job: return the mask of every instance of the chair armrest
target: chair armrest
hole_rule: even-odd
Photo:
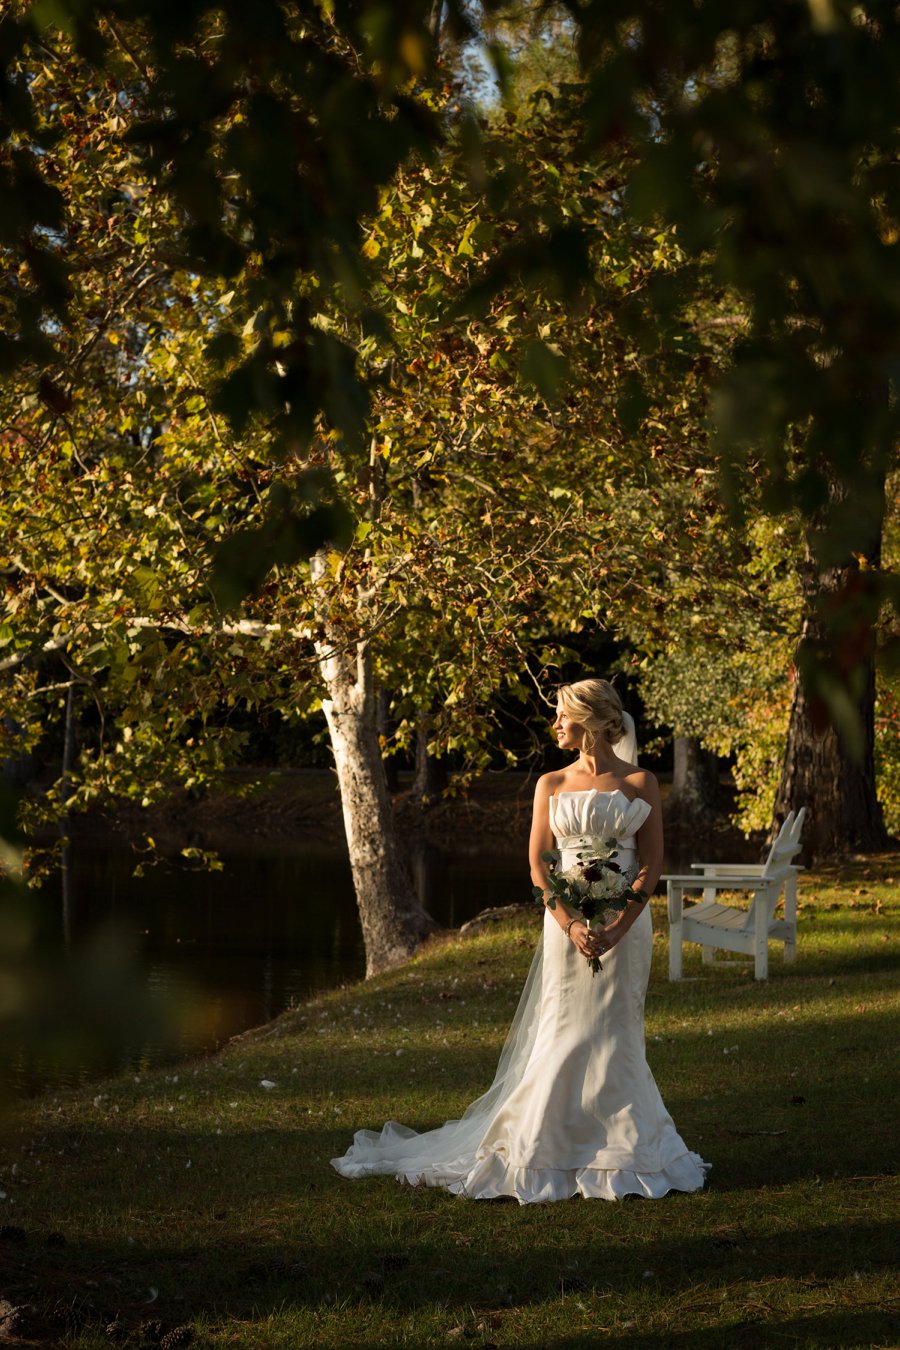
[[[774,877],[759,874],[749,875],[743,874],[732,874],[726,877],[705,877],[701,875],[666,875],[660,878],[662,881],[678,883],[682,888],[689,887],[699,890],[706,889],[726,890],[748,888],[759,889],[761,884],[767,884],[782,878],[783,872]]]
[[[751,875],[762,875],[764,870],[764,864],[733,864],[705,863],[691,863],[692,869],[701,870],[706,876]]]
[[[677,886],[667,885],[667,914],[670,927],[680,924],[683,912],[683,896],[681,891]]]

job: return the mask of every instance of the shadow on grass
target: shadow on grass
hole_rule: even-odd
[[[289,1241],[244,1240],[224,1218],[222,1235],[199,1246],[176,1247],[164,1241],[165,1219],[160,1215],[159,1232],[133,1249],[121,1241],[97,1241],[86,1231],[75,1249],[38,1248],[35,1235],[5,1263],[3,1294],[15,1302],[78,1307],[86,1321],[100,1326],[116,1317],[135,1327],[147,1316],[148,1291],[159,1290],[152,1314],[170,1322],[247,1322],[269,1314],[360,1303],[399,1318],[422,1309],[493,1311],[501,1320],[519,1309],[600,1295],[605,1317],[645,1315],[648,1290],[662,1312],[668,1299],[681,1314],[686,1297],[717,1321],[716,1330],[630,1335],[615,1327],[605,1328],[604,1345],[704,1346],[766,1345],[764,1323],[775,1318],[779,1344],[826,1345],[888,1344],[899,1318],[872,1302],[847,1307],[853,1299],[832,1287],[862,1271],[869,1277],[893,1270],[899,1235],[895,1221],[827,1224],[773,1234],[753,1233],[752,1226],[643,1238],[632,1225],[615,1223],[643,1206],[643,1202],[597,1208],[610,1218],[598,1226],[594,1251],[573,1236],[540,1237],[547,1215],[496,1204],[479,1206],[493,1240],[480,1246],[459,1245],[458,1226],[432,1236],[415,1234],[416,1221],[454,1205],[461,1219],[467,1203],[451,1197],[411,1192],[406,1217],[411,1236],[405,1244],[395,1236],[402,1224],[395,1218],[392,1238],[377,1223],[379,1205],[358,1214],[362,1230],[336,1234],[328,1241],[305,1225]],[[817,1316],[793,1318],[777,1305],[788,1280],[809,1303],[822,1306]],[[691,1197],[654,1202],[660,1220],[690,1219]],[[542,1340],[540,1344],[564,1347],[588,1343],[576,1336]],[[731,1308],[738,1319],[749,1304],[759,1312],[753,1320],[722,1321]],[[490,1223],[492,1217],[512,1215],[512,1223]],[[774,1283],[774,1306],[765,1302]]]
[[[488,1087],[511,1003],[504,955],[447,964],[452,984],[411,972],[321,1003],[316,1014],[286,1020],[169,1089],[160,1079],[115,1082],[55,1120],[51,1102],[31,1135],[20,1197],[26,1241],[0,1240],[1,1294],[18,1302],[80,1304],[93,1328],[118,1315],[131,1326],[154,1314],[171,1324],[199,1320],[236,1324],[344,1309],[368,1308],[374,1330],[360,1327],[354,1345],[376,1344],[378,1318],[467,1316],[466,1308],[534,1322],[546,1307],[547,1333],[533,1346],[570,1347],[602,1342],[614,1347],[822,1346],[891,1344],[897,1321],[866,1297],[894,1267],[900,1236],[888,1194],[898,1155],[893,1117],[884,1107],[896,1088],[895,1019],[884,1007],[885,982],[819,954],[815,971],[760,987],[717,977],[651,990],[652,1022],[669,1033],[649,1045],[651,1067],[683,1138],[714,1165],[708,1193],[652,1203],[537,1206],[464,1201],[441,1192],[399,1187],[387,1178],[351,1183],[336,1177],[327,1160],[346,1149],[356,1128],[377,1128],[392,1115],[419,1129],[439,1124]],[[589,1336],[557,1334],[572,1279],[611,1323]],[[675,1330],[626,1330],[624,1317],[660,1326],[668,1310]],[[829,1288],[860,1273],[859,1295]],[[47,1245],[47,1228],[65,1228],[67,1245]],[[279,1085],[262,1104],[258,1085],[269,1074]],[[434,1044],[438,1018],[453,1043]]]
[[[836,953],[814,949],[819,934],[814,930],[806,930],[807,950],[803,954],[802,966],[783,964],[778,947],[771,952],[769,966],[770,978],[789,980],[798,976],[802,978],[839,978],[843,980],[859,975],[874,974],[897,974],[900,970],[900,953],[888,942],[879,947],[869,946],[857,951],[844,946]],[[839,936],[847,938],[856,930],[849,928],[839,934],[832,926],[822,937],[823,941],[836,941]]]
[[[666,1330],[658,1331],[624,1332],[606,1331],[602,1332],[602,1345],[608,1350],[717,1350],[747,1347],[756,1350],[773,1345],[802,1347],[807,1350],[832,1350],[836,1347],[867,1347],[896,1345],[900,1334],[900,1315],[876,1309],[853,1310],[822,1316],[788,1318],[769,1323],[757,1317],[716,1326],[705,1330],[695,1329],[682,1333]],[[600,1342],[600,1328],[598,1332],[518,1343],[517,1350],[583,1350]]]
[[[704,1021],[648,1044],[648,1057],[665,1102],[685,1142],[715,1165],[711,1183],[717,1191],[894,1172],[900,1164],[894,1116],[879,1105],[900,1097],[900,1067],[893,1052],[897,1021],[892,1011],[860,1009],[841,1016],[812,1016],[803,1012],[790,1022],[792,1004],[773,1006],[767,990],[768,1005],[751,1009],[742,1023],[719,1026],[715,1007],[704,1011]],[[327,1085],[353,1102],[343,1128],[336,1124],[330,1156],[346,1151],[356,1128],[380,1129],[386,1119],[398,1118],[417,1130],[433,1128],[460,1111],[489,1085],[495,1058],[460,1047],[411,1051],[401,1061],[372,1060],[369,1050],[354,1043],[343,1046],[338,1066],[329,1047],[319,1043],[304,1050],[305,1080],[298,1091],[323,1092]],[[445,1073],[447,1113],[434,1116],[434,1098],[441,1090],[429,1091],[429,1067],[436,1059]]]

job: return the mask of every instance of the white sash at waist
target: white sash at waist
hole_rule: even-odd
[[[565,837],[557,839],[557,847],[559,851],[605,852],[607,845],[607,840],[599,836],[579,835]],[[615,839],[615,844],[618,851],[627,850],[636,851],[636,836],[632,835]]]

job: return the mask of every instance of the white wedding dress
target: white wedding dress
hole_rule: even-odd
[[[644,1002],[651,962],[652,932],[648,905],[619,943],[602,957],[602,969],[596,976],[548,910],[542,936],[491,1089],[468,1108],[463,1117],[421,1134],[389,1121],[380,1132],[359,1130],[349,1151],[331,1164],[348,1179],[388,1173],[402,1181],[439,1186],[476,1200],[512,1196],[522,1204],[562,1200],[576,1195],[613,1200],[629,1195],[657,1198],[672,1190],[691,1192],[703,1187],[707,1165],[684,1144],[666,1110],[644,1055]],[[560,793],[550,800],[550,823],[566,868],[582,852],[615,836],[623,867],[636,860],[635,832],[648,816],[651,806],[620,791],[591,790]]]

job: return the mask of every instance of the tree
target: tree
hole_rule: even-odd
[[[83,245],[81,282],[61,344],[77,379],[32,396],[29,370],[6,389],[5,535],[18,543],[5,562],[9,584],[5,646],[10,708],[32,742],[41,732],[35,710],[78,691],[93,707],[67,804],[74,811],[107,794],[151,801],[174,782],[207,782],[242,747],[228,710],[269,705],[302,716],[322,702],[331,725],[371,972],[405,957],[429,926],[395,864],[373,715],[374,680],[392,690],[399,736],[414,735],[417,708],[435,708],[432,737],[436,749],[486,756],[485,713],[496,690],[521,687],[524,636],[561,610],[571,623],[574,597],[597,613],[601,586],[614,595],[639,549],[604,508],[618,474],[636,471],[619,449],[616,418],[630,357],[615,337],[608,307],[636,301],[647,272],[677,265],[678,250],[659,232],[638,237],[613,217],[596,252],[592,288],[562,291],[525,233],[518,280],[488,300],[492,319],[442,322],[443,303],[464,294],[495,233],[521,227],[505,198],[489,213],[453,155],[414,167],[383,195],[364,246],[363,310],[391,309],[391,330],[360,322],[360,307],[321,293],[314,325],[369,369],[374,392],[366,449],[322,420],[306,452],[277,459],[270,418],[246,418],[239,437],[215,407],[208,335],[229,341],[231,370],[244,370],[259,344],[278,352],[291,341],[287,329],[239,321],[249,300],[178,268],[174,201],[149,189],[134,158],[107,155],[104,93],[88,94],[77,55],[68,52],[45,76],[46,107],[56,116],[78,88],[78,149],[63,141],[54,162]],[[540,202],[528,233],[606,210],[612,187],[583,165],[564,175],[567,117],[544,95],[524,123],[503,128],[490,152],[506,167],[509,199]],[[608,477],[583,482],[583,444],[602,437],[609,449]],[[314,528],[324,545],[313,573],[305,554]],[[515,163],[519,137],[529,145],[528,177]],[[564,395],[566,378],[592,391],[589,399]],[[615,550],[608,558],[585,549],[588,538]]]
[[[671,727],[676,737],[715,755],[733,757],[737,796],[736,822],[746,831],[768,829],[785,741],[792,657],[799,627],[800,599],[795,560],[801,531],[773,522],[758,511],[748,518],[742,534],[730,529],[728,519],[709,487],[709,474],[700,470],[691,481],[672,484],[658,495],[657,520],[679,522],[673,532],[679,546],[650,559],[621,622],[621,633],[633,652],[641,697],[654,722]],[[685,829],[709,819],[711,775],[694,747],[684,746],[682,753],[697,758],[695,783],[684,773],[683,801],[679,802],[673,782],[672,824]]]
[[[879,605],[898,598],[896,579],[879,568],[885,473],[896,445],[898,408],[891,373],[900,341],[896,186],[886,172],[896,153],[897,85],[867,98],[874,70],[888,70],[900,44],[898,17],[838,6],[777,16],[753,4],[737,18],[724,6],[668,6],[664,18],[653,5],[634,4],[626,15],[596,8],[581,29],[583,58],[597,95],[588,132],[593,144],[636,127],[641,149],[629,183],[632,207],[676,222],[684,247],[698,256],[710,249],[719,278],[746,299],[750,321],[714,401],[719,445],[725,457],[726,492],[752,457],[758,457],[764,509],[777,513],[797,507],[809,524],[808,567],[804,576],[804,638],[797,656],[802,678],[794,703],[777,810],[806,805],[816,822],[809,835],[816,851],[883,844],[872,757],[873,643]],[[623,47],[613,25],[630,25],[632,47]],[[647,116],[647,89],[655,99],[652,121]],[[846,791],[832,792],[831,782],[847,783]],[[824,731],[830,718],[840,735]]]
[[[806,566],[803,572],[804,616],[799,653],[801,672],[806,678],[794,682],[784,762],[774,809],[776,822],[806,802],[811,817],[806,848],[810,857],[840,856],[848,852],[878,851],[888,844],[882,808],[876,793],[875,736],[876,677],[875,668],[875,636],[879,610],[877,588],[869,583],[865,570],[880,566],[882,519],[873,522],[867,547],[859,558],[837,559],[828,567],[816,547],[814,531],[809,531]],[[843,738],[828,719],[826,700],[817,688],[821,681],[818,671],[826,654],[842,678],[839,687],[857,715],[842,720],[854,733]],[[843,609],[839,626],[830,621],[829,608],[840,605],[840,596],[857,595],[855,614]]]
[[[626,170],[628,209],[641,220],[657,216],[675,226],[705,288],[708,271],[740,297],[748,319],[712,403],[726,499],[740,521],[746,478],[770,514],[802,515],[808,526],[799,671],[777,804],[779,814],[806,804],[816,824],[809,833],[811,851],[884,844],[874,775],[873,732],[875,630],[881,605],[900,598],[896,578],[880,564],[885,479],[897,440],[896,356],[900,342],[896,187],[888,167],[896,156],[897,90],[887,77],[900,45],[898,17],[842,5],[778,14],[753,3],[738,15],[724,4],[658,6],[638,1],[624,7],[565,5],[578,34],[581,69],[591,88],[582,123],[587,151],[628,140],[634,153]],[[877,69],[885,76],[874,99],[865,93]]]
[[[881,171],[892,153],[894,86],[887,78],[877,100],[867,98],[873,65],[890,69],[895,19],[790,16],[775,24],[761,5],[736,16],[722,5],[633,6],[625,13],[572,6],[571,21],[589,91],[565,102],[566,134],[555,142],[566,174],[544,156],[532,173],[533,131],[494,155],[471,120],[460,125],[433,96],[432,6],[410,6],[376,33],[367,7],[341,9],[334,22],[309,5],[287,11],[268,0],[238,13],[159,2],[71,9],[84,90],[115,80],[108,147],[130,136],[130,165],[171,217],[164,230],[169,271],[202,294],[207,337],[193,346],[189,370],[203,369],[195,432],[212,445],[212,420],[224,413],[234,473],[221,476],[204,449],[191,461],[193,510],[225,488],[225,508],[207,532],[196,521],[179,543],[180,507],[166,519],[166,550],[197,582],[217,550],[219,598],[261,588],[245,622],[297,634],[311,622],[310,588],[266,614],[273,587],[337,529],[338,512],[358,509],[362,478],[386,460],[380,426],[398,385],[385,314],[398,326],[392,284],[371,285],[380,192],[403,184],[399,166],[442,165],[435,147],[459,145],[470,194],[454,257],[477,261],[457,286],[438,268],[412,309],[430,355],[451,299],[447,351],[479,361],[517,391],[519,371],[548,398],[568,373],[608,374],[586,407],[579,405],[526,440],[531,457],[560,476],[559,491],[587,523],[600,515],[596,493],[582,496],[556,447],[607,443],[620,462],[685,334],[684,310],[710,273],[745,299],[749,322],[713,405],[730,496],[739,504],[749,479],[769,512],[796,503],[815,524],[814,558],[840,578],[830,592],[820,571],[822,639],[806,646],[820,674],[815,692],[851,737],[859,718],[841,675],[856,660],[845,617],[864,587],[871,617],[894,583],[874,565],[855,580],[853,554],[874,560],[885,464],[894,443],[896,406],[884,395],[896,345],[894,187]],[[3,129],[7,184],[21,206],[2,241],[18,266],[7,304],[17,338],[6,359],[40,358],[27,372],[34,394],[57,418],[90,363],[63,349],[63,374],[51,364],[86,296],[77,268],[80,244],[61,210],[49,118],[35,123],[36,69],[58,41],[36,11],[16,10],[2,31],[9,62]],[[478,559],[476,515],[508,482],[471,491],[486,466],[473,436],[489,431],[495,407],[485,395],[486,413],[462,416],[467,429],[445,466],[395,464],[393,489],[404,485],[404,525],[355,541],[351,563],[379,549],[393,618],[412,590],[391,575],[389,558],[402,539],[412,568],[439,553],[426,531],[428,480],[439,481],[441,510],[457,503],[457,527],[439,538],[442,550]],[[437,572],[464,605],[450,645],[514,651],[500,623],[518,622],[527,596],[557,603],[562,589],[598,588],[588,612],[597,615],[622,593],[620,564],[586,578],[549,551],[484,583],[475,566]],[[449,687],[457,711],[435,735],[473,741],[474,709],[495,686],[476,659],[458,686],[450,662],[411,681],[421,708]],[[563,343],[563,320],[507,326],[509,297],[525,291],[571,307],[585,291],[597,302],[577,314],[584,332]],[[528,478],[507,518],[490,508],[491,545],[508,558],[515,529],[541,492]],[[147,670],[169,663],[161,616],[141,631]],[[346,583],[335,567],[335,593],[357,632],[358,575]],[[194,661],[193,628],[174,605],[168,618]],[[447,651],[422,602],[412,627]],[[602,537],[624,563],[637,550],[610,527]],[[84,594],[59,591],[74,617],[88,608]],[[524,396],[507,434],[535,419]],[[142,421],[143,449],[167,444]],[[663,521],[640,539],[652,556]],[[123,653],[139,642],[118,619]],[[465,30],[462,8],[447,7],[448,23]],[[216,682],[207,669],[195,717]],[[224,729],[212,728],[206,746],[227,745]],[[103,315],[85,338],[97,353]],[[519,213],[510,204],[513,184],[524,188]],[[231,300],[222,305],[222,274],[230,276]],[[147,580],[144,600],[166,605]],[[391,638],[375,665],[401,646]],[[661,264],[646,246],[658,235]],[[143,363],[143,338],[129,359]]]
[[[337,631],[333,622],[325,616],[317,646],[321,673],[329,696],[321,702],[328,725],[340,789],[348,851],[363,930],[369,975],[403,963],[424,938],[437,927],[420,905],[400,862],[381,759],[369,632],[350,642]],[[312,583],[324,581],[328,561],[320,557],[313,560]]]
[[[719,276],[747,297],[752,322],[717,401],[716,418],[728,463],[737,466],[760,456],[771,510],[795,504],[806,514],[822,510],[818,528],[847,558],[868,544],[838,500],[875,497],[896,432],[894,405],[884,399],[897,333],[894,276],[895,189],[891,173],[897,94],[890,76],[900,34],[896,17],[838,5],[774,17],[760,1],[735,16],[730,5],[676,3],[661,17],[655,4],[637,0],[622,9],[561,4],[591,90],[578,115],[588,155],[628,145],[628,208],[675,223],[690,253],[713,258]],[[316,330],[309,305],[285,309],[283,299],[300,275],[355,285],[363,217],[375,206],[375,194],[413,150],[439,146],[448,126],[414,94],[439,78],[433,3],[409,3],[378,24],[368,6],[338,7],[330,19],[311,3],[287,11],[275,0],[235,12],[165,0],[133,0],[123,5],[54,5],[99,75],[129,52],[148,115],[139,133],[147,164],[180,205],[182,256],[200,269],[254,273],[251,304],[292,335],[279,356],[264,342],[228,380],[227,397],[238,418],[250,408],[281,406],[280,433],[304,441],[320,408],[347,430],[359,430],[361,407],[353,359]],[[7,359],[34,349],[50,356],[44,309],[64,313],[65,237],[59,233],[61,202],[43,171],[42,151],[32,134],[29,64],[50,38],[39,6],[15,9],[4,27],[6,181],[19,210],[8,218],[7,238],[23,259],[24,279],[9,301],[22,340]],[[841,696],[839,660],[818,687],[832,715],[846,724],[854,702]],[[550,269],[585,272],[583,258],[547,232],[542,245]],[[441,31],[458,40],[473,33],[465,5],[449,2],[442,10]],[[839,614],[854,605],[854,587],[843,586],[828,609],[827,629],[839,643]],[[491,265],[495,276],[517,265],[517,254],[498,251]],[[525,6],[483,5],[487,16],[511,9],[513,32]],[[879,574],[875,588],[892,601],[893,582]],[[797,433],[791,460],[784,455],[788,433]],[[671,291],[662,287],[657,305],[671,306]],[[307,212],[308,186],[320,205]],[[298,168],[296,145],[309,147]],[[468,135],[477,162],[477,130]],[[819,658],[833,660],[830,640]],[[869,416],[857,417],[860,396]]]

